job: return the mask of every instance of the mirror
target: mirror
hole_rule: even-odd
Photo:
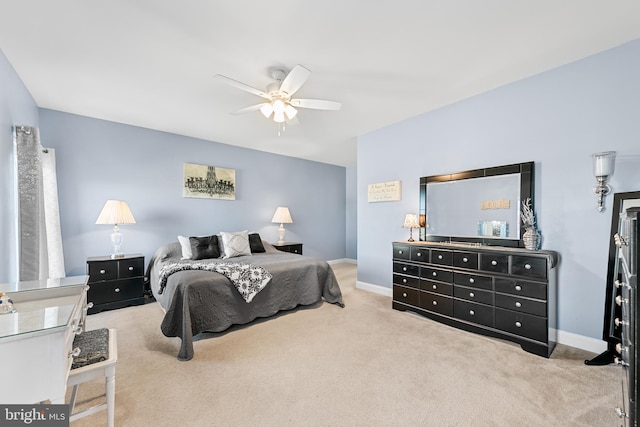
[[[617,353],[615,349],[616,344],[621,342],[620,328],[615,323],[615,317],[621,318],[620,306],[614,303],[616,297],[619,293],[618,289],[614,284],[620,274],[617,248],[613,236],[619,231],[621,222],[621,217],[628,208],[635,207],[640,207],[640,191],[633,192],[615,193],[613,202],[608,261],[607,278],[605,300],[603,330],[603,340],[607,342],[607,350],[603,353],[590,360],[584,362],[589,365],[602,365],[612,363]]]
[[[424,177],[420,178],[420,217],[421,221],[420,240],[447,242],[455,242],[522,247],[522,235],[524,231],[521,226],[520,215],[520,201],[530,198],[533,209],[533,178],[534,162],[522,163],[442,175]]]

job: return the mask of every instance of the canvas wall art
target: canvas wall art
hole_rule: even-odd
[[[183,197],[235,200],[235,190],[236,186],[235,175],[235,169],[231,169],[190,163],[184,163],[183,182]]]

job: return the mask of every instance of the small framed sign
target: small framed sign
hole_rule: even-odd
[[[401,181],[389,181],[391,182],[377,183],[368,185],[368,202],[401,201]]]

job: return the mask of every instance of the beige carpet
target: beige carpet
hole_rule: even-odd
[[[621,424],[614,411],[621,392],[621,368],[615,366],[587,367],[582,362],[594,354],[559,345],[550,359],[529,354],[514,344],[461,331],[409,313],[392,310],[390,298],[355,289],[356,267],[350,264],[333,265],[344,295],[345,309],[327,303],[300,309],[195,341],[195,358],[185,363],[176,360],[180,340],[164,337],[158,328],[163,314],[157,303],[89,315],[88,328],[110,327],[118,329],[119,358],[116,377],[116,425],[121,426],[555,426],[616,426]],[[96,402],[103,387],[99,380],[80,387],[79,401],[84,405]],[[76,422],[74,426],[93,426],[106,424],[106,412],[101,412]]]

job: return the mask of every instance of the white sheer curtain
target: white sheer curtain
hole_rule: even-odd
[[[14,138],[16,146],[16,155],[18,194],[18,247],[19,281],[65,277],[59,213],[55,156],[55,150],[41,147],[38,127],[16,126],[14,130]]]

